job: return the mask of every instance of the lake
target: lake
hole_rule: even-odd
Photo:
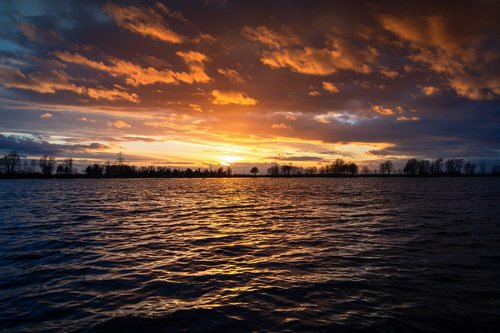
[[[7,332],[88,331],[211,331],[418,332],[446,331],[489,332],[500,326],[500,178],[334,178],[146,179],[0,180],[0,330]]]

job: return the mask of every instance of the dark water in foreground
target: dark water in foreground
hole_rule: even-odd
[[[500,325],[500,178],[362,179],[241,179],[85,180],[0,180],[0,330],[12,331],[217,331],[373,331],[388,332],[445,331],[490,332]]]

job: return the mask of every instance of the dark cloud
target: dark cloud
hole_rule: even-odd
[[[50,143],[40,138],[34,137],[26,137],[10,135],[11,136],[0,134],[0,151],[16,151],[21,154],[36,155],[41,155],[46,154],[58,156],[62,154],[78,152],[83,152],[91,150],[100,150],[110,148],[102,143],[78,144],[58,144]]]
[[[286,161],[290,162],[295,161],[324,161],[324,159],[320,157],[314,156],[273,156],[275,157],[270,157],[270,159],[274,159],[280,161]]]

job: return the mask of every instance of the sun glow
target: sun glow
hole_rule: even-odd
[[[219,158],[221,166],[222,165],[229,165],[236,162],[240,161],[243,158],[236,156],[222,156]]]

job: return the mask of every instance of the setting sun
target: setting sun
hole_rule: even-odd
[[[241,157],[233,156],[221,156],[219,160],[221,165],[225,165],[227,166],[239,161],[241,161],[242,158]]]

